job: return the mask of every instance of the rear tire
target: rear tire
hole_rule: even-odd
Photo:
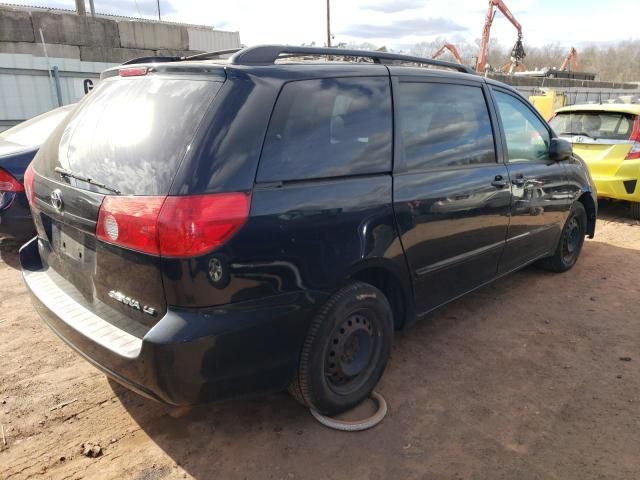
[[[631,202],[630,207],[631,217],[636,220],[640,220],[640,202]]]
[[[297,371],[288,391],[298,402],[325,415],[334,415],[354,407],[368,397],[382,375],[390,355],[393,333],[393,314],[387,298],[379,289],[362,282],[354,282],[347,285],[329,298],[312,321],[303,346]]]
[[[577,261],[581,251],[586,233],[587,219],[586,211],[582,203],[576,202],[572,206],[569,216],[564,225],[556,250],[552,256],[541,260],[537,264],[542,268],[554,272],[559,273],[567,271],[573,267]]]

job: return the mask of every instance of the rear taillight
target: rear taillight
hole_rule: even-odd
[[[249,213],[250,197],[242,193],[225,193],[227,194],[167,197],[158,218],[158,224],[161,256],[193,256],[207,252],[219,246],[231,237],[245,222]]]
[[[8,172],[0,167],[0,191],[9,192],[20,192],[24,191],[23,185]]]
[[[152,254],[159,254],[157,227],[157,219],[164,201],[166,197],[130,196],[105,196],[99,211],[98,222],[96,229],[96,236],[105,242]]]
[[[218,247],[230,238],[245,222],[248,216],[250,204],[250,196],[243,193],[223,193],[192,196],[159,197],[137,196],[106,196],[100,208],[96,233],[97,237],[103,241],[141,252],[169,257],[188,257],[201,255]]]
[[[640,159],[640,116],[636,116],[634,120],[633,128],[632,133],[630,139],[632,143],[631,149],[625,158],[625,160]]]

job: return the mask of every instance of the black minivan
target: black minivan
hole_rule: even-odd
[[[76,351],[115,380],[144,395],[176,406],[238,395],[289,388],[295,398],[325,415],[351,408],[369,394],[381,376],[390,355],[393,332],[455,298],[533,262],[558,273],[574,266],[586,236],[594,235],[597,208],[595,190],[585,166],[521,95],[506,85],[478,76],[462,65],[388,53],[269,45],[228,52],[214,52],[187,58],[142,59],[106,70],[100,83],[50,136],[27,171],[25,183],[38,235],[20,250],[23,273],[37,310],[52,329]]]

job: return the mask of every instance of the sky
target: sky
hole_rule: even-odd
[[[407,50],[416,43],[442,38],[453,43],[464,40],[472,42],[480,38],[488,4],[487,0],[331,0],[332,44],[368,42],[397,50]],[[263,43],[307,44],[313,42],[322,46],[326,40],[326,0],[160,0],[160,6],[163,20],[208,25],[221,29],[239,31],[242,43],[248,45]],[[640,38],[640,0],[504,0],[523,28],[524,40],[527,45],[540,46],[552,43],[567,47],[612,43],[623,40]],[[97,12],[133,16],[154,17],[157,13],[155,0],[94,0]],[[501,13],[497,13],[492,28],[492,38],[505,45],[511,46],[516,38],[516,31]],[[1,0],[0,2],[74,9],[74,0]]]

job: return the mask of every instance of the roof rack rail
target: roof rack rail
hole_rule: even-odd
[[[304,55],[319,56],[333,56],[363,58],[369,58],[375,63],[382,64],[396,62],[405,62],[422,64],[452,69],[464,73],[472,74],[476,73],[472,68],[455,63],[415,56],[385,52],[336,48],[306,47],[279,45],[261,45],[252,47],[227,49],[202,53],[189,56],[149,56],[136,58],[123,63],[121,65],[129,65],[133,64],[201,60],[213,59],[228,55],[232,55],[228,62],[238,65],[264,65],[273,64],[283,54],[287,57]]]
[[[296,55],[335,56],[370,58],[375,63],[406,62],[423,64],[453,69],[463,73],[475,74],[474,70],[469,67],[455,63],[402,54],[383,52],[336,48],[306,47],[279,45],[260,45],[241,49],[230,58],[230,63],[240,65],[262,65],[274,63],[281,54]]]

